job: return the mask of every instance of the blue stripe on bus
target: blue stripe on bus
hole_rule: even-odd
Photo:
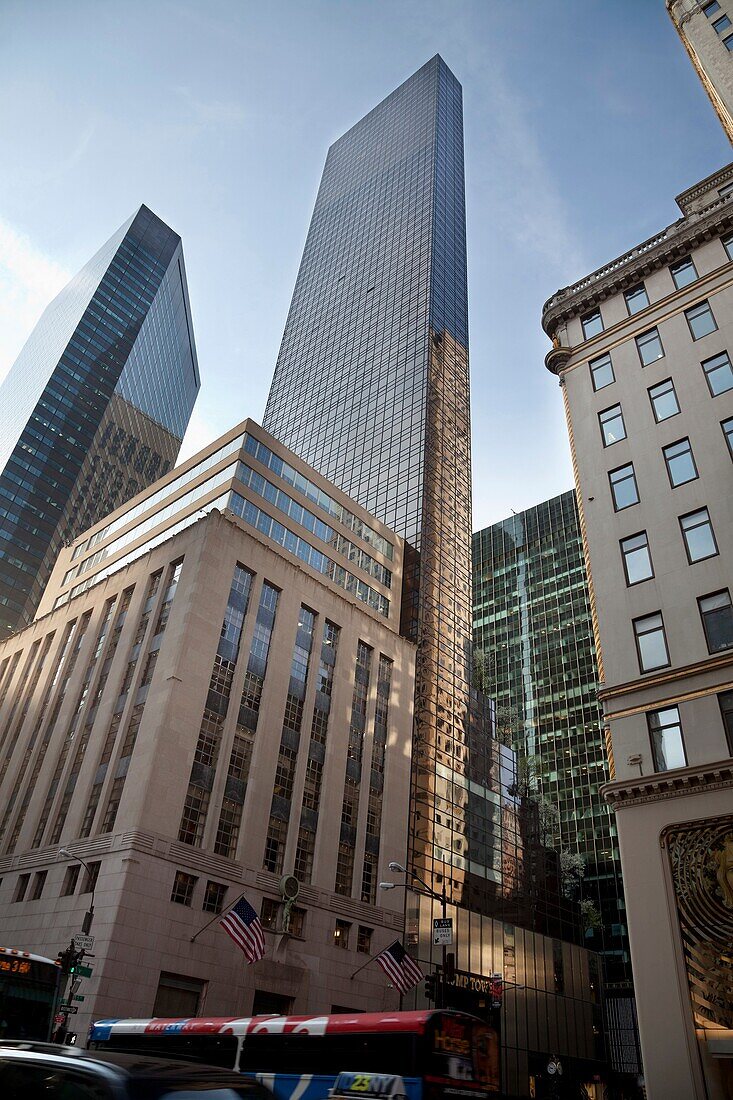
[[[255,1078],[259,1082],[267,1086],[274,1094],[277,1100],[323,1100],[335,1083],[337,1073],[327,1075],[254,1073],[245,1071],[244,1076]],[[405,1092],[409,1100],[422,1100],[422,1082],[420,1078],[404,1077]]]

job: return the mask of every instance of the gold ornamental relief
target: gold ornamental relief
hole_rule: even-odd
[[[733,817],[725,817],[672,828],[665,832],[664,837],[669,855],[691,999],[696,1026],[733,1028]]]

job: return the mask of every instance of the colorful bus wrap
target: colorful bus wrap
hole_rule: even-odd
[[[133,1020],[115,1019],[101,1020],[91,1026],[88,1045],[93,1048],[177,1056],[240,1070],[271,1088],[278,1100],[325,1100],[339,1073],[350,1072],[356,1083],[350,1092],[356,1097],[360,1090],[367,1095],[376,1077],[401,1076],[408,1100],[489,1100],[499,1092],[499,1059],[498,1034],[485,1023],[469,1015],[450,1011],[411,1012],[345,1014],[316,1016],[279,1016]]]

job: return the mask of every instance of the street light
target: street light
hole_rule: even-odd
[[[418,883],[428,895],[435,900],[440,901],[441,905],[442,919],[446,921],[447,911],[447,898],[444,880],[441,893],[439,893],[431,888],[416,872],[395,861],[391,861],[388,866],[391,871],[404,874],[414,882]],[[440,1008],[444,1007],[445,995],[445,990],[444,986],[446,974],[446,943],[442,944],[442,982],[440,979],[436,965],[436,1003],[438,997],[438,990],[440,990],[440,1003],[435,1006]],[[394,889],[399,885],[406,888],[410,883],[397,884],[390,882],[380,882],[378,887],[382,890],[389,890]]]
[[[57,855],[71,859],[81,864],[85,869],[88,876],[91,890],[91,903],[89,909],[86,913],[82,925],[82,934],[89,934],[93,920],[94,914],[94,877],[86,861],[65,848],[60,848]]]

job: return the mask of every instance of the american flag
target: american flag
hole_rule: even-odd
[[[408,992],[422,981],[424,976],[418,965],[406,951],[402,943],[397,940],[374,958],[396,987],[404,994]]]
[[[263,929],[258,915],[243,895],[233,907],[229,909],[219,922],[224,929],[241,949],[250,964],[255,962],[263,957],[265,953],[265,939]]]

